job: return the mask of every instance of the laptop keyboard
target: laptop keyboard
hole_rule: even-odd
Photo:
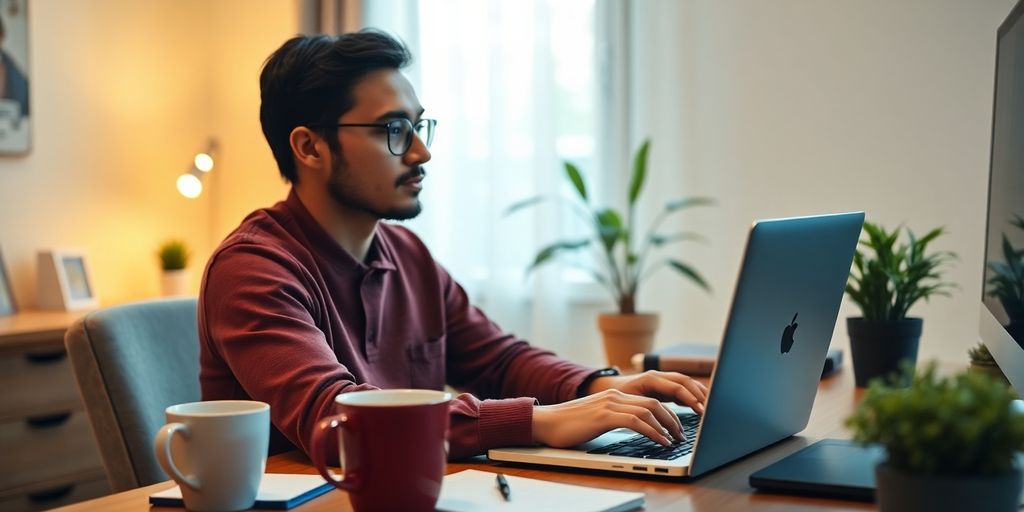
[[[669,446],[664,446],[648,438],[642,434],[638,434],[625,440],[613,443],[589,451],[586,453],[613,455],[648,459],[671,460],[690,454],[693,449],[693,444],[701,416],[694,414],[679,415],[686,439],[682,441],[675,441]]]

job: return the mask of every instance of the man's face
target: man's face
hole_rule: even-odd
[[[332,151],[331,175],[327,185],[328,194],[342,206],[366,212],[379,219],[400,220],[411,219],[420,213],[422,207],[418,198],[425,173],[421,165],[432,158],[423,141],[414,135],[411,145],[404,155],[396,156],[389,151],[387,130],[382,127],[338,127],[337,134],[341,149],[340,155]],[[396,119],[407,118],[414,124],[420,120],[423,110],[410,83],[396,70],[387,69],[370,72],[353,89],[355,106],[338,119],[340,124],[383,124]]]

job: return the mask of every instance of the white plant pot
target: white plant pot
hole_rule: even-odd
[[[179,270],[166,270],[161,273],[161,295],[165,297],[172,297],[189,295],[189,274],[188,269],[183,269]]]

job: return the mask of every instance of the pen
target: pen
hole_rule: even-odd
[[[505,501],[510,501],[510,497],[511,491],[507,481],[504,475],[499,472],[496,476],[496,483]]]

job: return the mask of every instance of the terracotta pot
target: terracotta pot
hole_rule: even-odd
[[[598,318],[598,324],[603,336],[606,358],[609,365],[618,367],[622,371],[633,371],[631,359],[634,354],[650,352],[653,346],[654,336],[658,326],[658,314],[633,314],[629,315],[615,314],[600,314]]]
[[[187,268],[179,270],[163,270],[161,276],[161,295],[165,297],[172,297],[189,295],[189,276]]]

